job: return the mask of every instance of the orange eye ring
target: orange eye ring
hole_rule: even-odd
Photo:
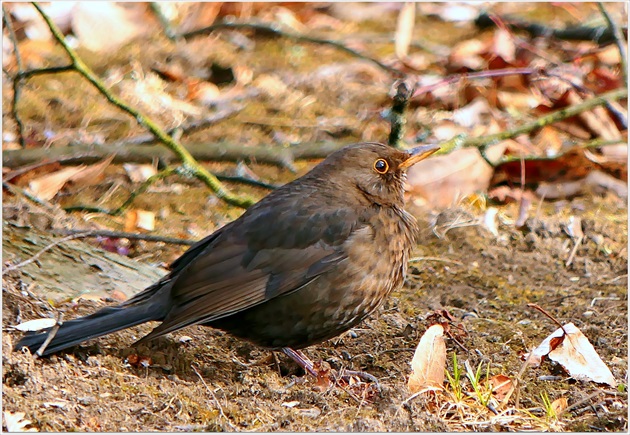
[[[387,161],[385,159],[379,158],[374,163],[373,167],[376,172],[380,174],[386,174],[389,169],[389,165]]]

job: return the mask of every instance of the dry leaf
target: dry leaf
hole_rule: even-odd
[[[137,7],[123,7],[113,2],[77,2],[72,14],[72,27],[74,33],[84,47],[95,52],[111,52],[139,35],[143,31],[142,24],[147,21],[141,19],[142,11]]]
[[[71,178],[82,171],[86,166],[82,165],[77,167],[69,167],[61,170],[35,179],[30,182],[27,191],[39,198],[45,200],[51,200],[63,187]]]
[[[412,39],[415,22],[415,14],[416,4],[412,2],[406,2],[403,6],[398,16],[397,27],[395,37],[395,54],[400,59],[406,58],[410,44]]]
[[[515,55],[516,47],[512,36],[507,30],[501,29],[497,29],[494,36],[493,47],[494,54],[498,55],[505,61],[509,63],[514,62],[516,57]]]
[[[13,326],[14,329],[25,332],[28,331],[39,331],[53,326],[56,324],[56,320],[52,318],[42,318],[40,319],[36,319],[24,322],[17,325]]]
[[[130,210],[125,217],[125,221],[124,230],[127,232],[131,232],[137,228],[142,229],[149,231],[154,230],[155,226],[155,213],[149,211],[141,210]]]
[[[75,184],[81,186],[87,186],[94,185],[100,183],[103,179],[103,174],[106,168],[110,165],[116,155],[114,153],[107,158],[100,162],[92,165],[87,166],[81,171],[73,175],[69,180]]]
[[[555,400],[551,403],[551,408],[556,416],[560,415],[568,406],[568,399],[562,397]]]
[[[502,400],[509,393],[513,386],[513,381],[508,377],[504,375],[501,374],[493,376],[489,381],[492,388],[492,392],[497,400]]]
[[[446,364],[446,347],[443,335],[444,331],[443,326],[436,324],[427,329],[420,340],[411,363],[412,371],[408,381],[407,387],[411,393],[415,393],[427,387],[442,388],[444,380]]]
[[[533,351],[533,355],[530,359],[530,363],[537,366],[541,363],[543,358],[547,357],[563,366],[572,377],[579,380],[584,380],[607,384],[615,388],[617,384],[610,370],[601,359],[590,342],[572,322],[563,326],[564,331],[560,328],[555,331],[549,336]],[[556,341],[556,345],[554,349],[552,341]],[[564,330],[568,335],[565,336]]]
[[[4,415],[5,423],[8,432],[37,432],[37,429],[33,428],[26,428],[26,426],[30,425],[32,421],[24,419],[26,413],[22,412],[18,412],[14,413],[8,411],[4,411]]]
[[[485,191],[488,187],[494,170],[480,155],[476,148],[464,148],[445,155],[436,156],[420,162],[409,169],[406,188],[414,196],[420,196],[424,198],[432,205],[436,207],[448,206],[456,202],[461,198],[478,191]],[[504,141],[487,148],[487,154],[492,161],[497,161],[503,154],[509,141]]]

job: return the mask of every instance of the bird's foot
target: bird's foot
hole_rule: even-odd
[[[314,363],[305,355],[300,351],[286,347],[281,350],[292,359],[309,374],[317,380],[317,385],[321,387],[326,387],[343,380],[347,385],[351,385],[357,382],[357,378],[367,381],[372,382],[379,392],[380,386],[376,377],[366,372],[343,369],[338,372],[327,367],[324,367],[322,363]]]

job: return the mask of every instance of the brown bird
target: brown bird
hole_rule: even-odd
[[[434,145],[421,146],[404,152],[379,143],[363,143],[346,147],[332,154],[305,175],[279,188],[251,207],[240,217],[195,244],[172,264],[170,274],[119,306],[105,308],[91,315],[63,323],[41,355],[48,355],[90,339],[150,321],[163,322],[139,341],[146,341],[196,323],[217,328],[265,348],[281,349],[312,374],[316,374],[310,362],[298,349],[332,338],[354,327],[376,309],[389,294],[403,283],[417,228],[415,219],[404,210],[403,187],[406,169],[440,149]],[[48,338],[48,331],[24,336],[14,348],[27,347],[35,353]]]

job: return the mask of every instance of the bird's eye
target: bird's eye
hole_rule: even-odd
[[[374,170],[380,174],[384,174],[388,171],[389,167],[389,165],[387,161],[381,158],[378,158],[374,163]]]

